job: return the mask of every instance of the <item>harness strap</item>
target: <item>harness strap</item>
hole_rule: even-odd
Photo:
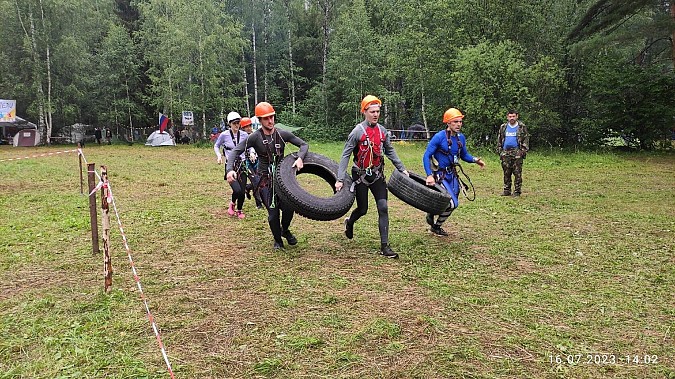
[[[353,192],[356,185],[363,183],[367,186],[371,185],[381,178],[384,178],[383,169],[383,164],[365,169],[361,169],[357,168],[358,178],[351,183],[350,192]],[[374,178],[370,181],[367,180],[367,177],[372,177],[374,174]]]
[[[358,124],[361,128],[367,144],[368,148],[367,147],[370,158],[369,166],[364,169],[369,169],[375,166],[373,165],[376,155],[374,149],[374,145],[369,136],[363,124]],[[382,132],[377,124],[374,128],[377,128],[378,133],[380,133],[380,147],[379,145],[380,154],[377,154],[377,157],[382,157],[383,143],[383,139]],[[366,154],[365,153],[359,157],[359,155],[357,152],[357,157],[360,162],[356,162],[358,166],[363,166],[366,158]],[[359,154],[361,147],[361,143],[359,143]]]
[[[470,178],[464,171],[460,164],[455,164],[439,170],[434,174],[436,181],[440,183],[444,180],[448,174],[453,174],[458,180],[460,184],[460,189],[462,193],[468,201],[474,201],[476,197],[475,188]],[[468,184],[464,181],[460,175],[458,175],[457,167],[459,167],[459,170],[468,182]],[[470,198],[468,192],[470,188],[472,193]]]

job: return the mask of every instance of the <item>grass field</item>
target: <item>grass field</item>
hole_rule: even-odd
[[[226,212],[230,192],[211,147],[86,146],[87,161],[107,165],[115,199],[138,273],[177,378],[675,378],[675,154],[531,152],[525,164],[522,198],[501,197],[501,169],[496,154],[482,152],[488,168],[464,165],[477,190],[476,202],[463,201],[445,226],[451,236],[443,238],[430,235],[422,213],[390,196],[391,243],[402,258],[390,261],[376,254],[379,246],[375,206],[356,224],[354,241],[345,240],[341,220],[318,222],[296,216],[291,227],[300,243],[284,252],[274,252],[265,212],[246,201],[246,220],[231,219]],[[138,293],[116,223],[112,229],[113,291],[103,293],[102,256],[92,256],[87,196],[80,194],[77,155],[73,154],[0,162],[0,378],[169,378],[168,373]],[[401,158],[412,171],[421,172],[422,143],[395,145]],[[14,148],[0,145],[0,160],[67,148]],[[343,144],[311,144],[311,150],[338,159]]]

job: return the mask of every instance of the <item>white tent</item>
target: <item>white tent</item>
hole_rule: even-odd
[[[168,132],[160,133],[160,131],[156,130],[149,136],[145,144],[147,146],[175,146],[175,142],[172,136]]]
[[[63,127],[58,134],[59,137],[63,137],[63,142],[67,143],[88,142],[94,142],[93,133],[89,136],[91,140],[86,141],[86,134],[87,129],[93,130],[93,127],[90,125],[79,123],[75,123],[75,124],[68,126]]]

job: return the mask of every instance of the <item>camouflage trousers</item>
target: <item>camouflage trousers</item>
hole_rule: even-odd
[[[501,161],[504,177],[504,187],[503,189],[505,193],[509,194],[511,193],[512,179],[512,175],[514,178],[514,193],[520,194],[522,185],[522,175],[523,157],[514,153],[516,152],[507,151],[503,153],[502,152]]]

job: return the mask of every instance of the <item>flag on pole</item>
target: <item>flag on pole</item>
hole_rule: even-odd
[[[159,113],[159,127],[160,133],[162,133],[166,130],[168,126],[170,121],[168,117],[161,113]]]

